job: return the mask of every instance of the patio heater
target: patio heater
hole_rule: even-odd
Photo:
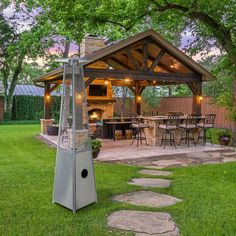
[[[83,72],[83,61],[79,58],[74,58],[72,59],[63,59],[59,61],[64,63],[63,83],[63,92],[61,100],[61,105],[59,129],[58,142],[55,173],[54,182],[53,203],[57,203],[67,208],[71,209],[74,213],[79,209],[84,207],[97,201],[94,172],[92,155],[92,151],[89,142],[90,138],[86,96]]]

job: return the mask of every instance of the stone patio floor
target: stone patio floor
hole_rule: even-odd
[[[131,140],[118,140],[114,141],[110,140],[102,140],[102,146],[101,151],[96,161],[103,162],[112,162],[121,163],[144,166],[151,166],[155,165],[156,168],[159,169],[166,167],[179,166],[185,166],[205,163],[212,164],[216,163],[225,162],[236,161],[236,153],[234,148],[217,145],[212,145],[208,143],[203,147],[201,143],[196,146],[192,145],[188,147],[184,145],[178,146],[176,150],[174,147],[168,146],[164,149],[158,146],[147,146],[144,144],[138,147],[137,148],[135,143],[131,146]],[[42,139],[46,142],[56,147],[57,143],[57,136],[53,136],[45,135],[40,134],[40,139]]]

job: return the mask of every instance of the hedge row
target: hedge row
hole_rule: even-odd
[[[20,95],[18,96],[14,96],[13,101],[12,116],[12,120],[38,120],[43,118],[44,110],[44,104],[43,97],[37,96],[28,96]],[[52,118],[56,119],[54,120],[59,120],[60,108],[60,104],[61,98],[59,97],[52,97],[52,103],[51,112]]]

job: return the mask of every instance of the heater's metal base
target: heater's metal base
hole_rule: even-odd
[[[63,150],[58,150],[58,153],[56,166],[54,187],[53,202],[58,203],[69,209],[73,210],[74,212],[79,209],[97,201],[93,165],[90,151],[78,152],[75,156],[75,167],[74,164],[73,155],[73,151]]]

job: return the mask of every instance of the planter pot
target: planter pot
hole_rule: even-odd
[[[227,136],[223,137],[220,137],[218,138],[219,144],[224,146],[228,146],[231,140],[231,137],[225,137]]]
[[[94,159],[97,158],[100,152],[100,149],[95,149],[97,150],[92,150],[93,157]]]

